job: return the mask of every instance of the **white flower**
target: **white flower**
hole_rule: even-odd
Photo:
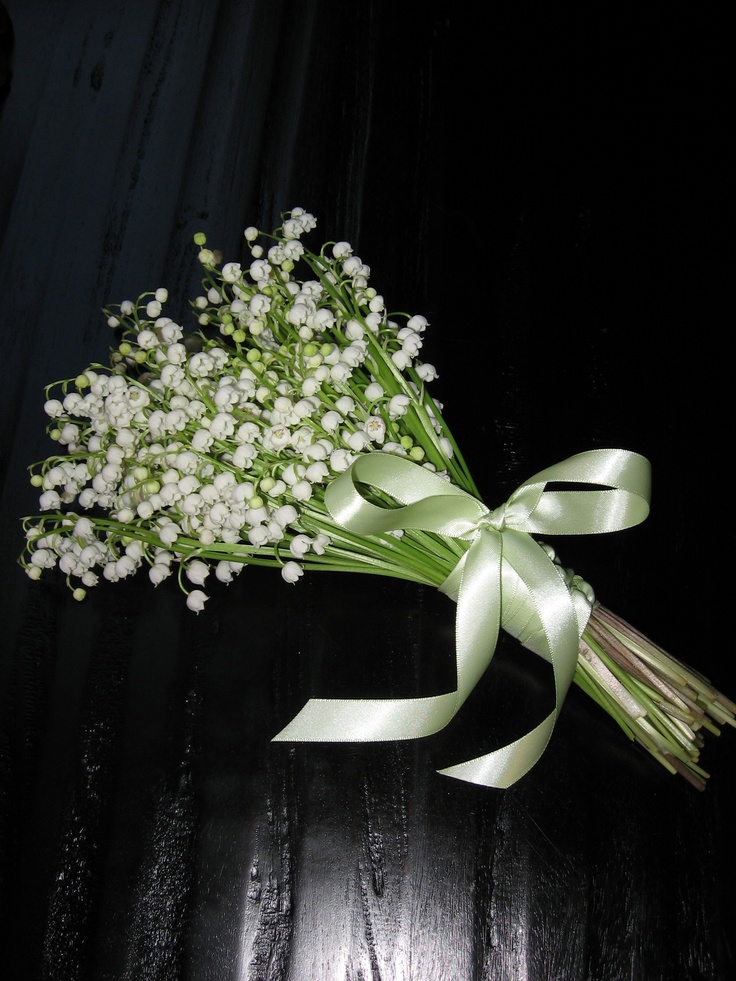
[[[189,419],[186,413],[180,409],[175,409],[165,414],[164,425],[164,429],[167,434],[172,434],[183,431],[188,424]]]
[[[295,451],[299,453],[304,453],[314,440],[314,433],[306,427],[301,427],[292,433],[291,440],[291,444]]]
[[[365,432],[371,441],[381,444],[384,440],[386,432],[386,425],[383,419],[379,416],[371,416],[364,422],[363,427]]]
[[[75,424],[67,423],[62,427],[60,436],[59,437],[59,442],[66,445],[77,443],[80,433],[79,427]]]
[[[214,371],[214,362],[207,352],[197,352],[189,359],[189,373],[196,378],[206,378]]]
[[[259,525],[268,519],[269,515],[268,510],[265,506],[263,506],[260,498],[255,498],[251,500],[252,505],[257,499],[258,503],[258,506],[249,507],[246,512],[246,520],[250,525],[255,526]]]
[[[215,575],[218,580],[224,583],[228,583],[232,581],[235,575],[237,575],[242,571],[243,567],[242,563],[232,562],[221,560],[215,568]]]
[[[228,413],[220,412],[210,421],[209,432],[214,439],[223,440],[233,435],[235,431],[236,419]]]
[[[115,570],[119,578],[124,578],[133,574],[138,568],[140,564],[127,554],[120,557],[115,564]]]
[[[416,373],[423,382],[428,382],[437,378],[438,374],[435,367],[431,364],[425,363],[416,365]]]
[[[223,280],[228,283],[235,283],[240,279],[242,272],[240,264],[236,262],[229,262],[222,266],[221,275]]]
[[[283,479],[288,485],[293,486],[297,484],[304,476],[307,468],[303,465],[298,463],[291,463],[281,471]]]
[[[300,559],[309,551],[312,541],[307,535],[301,534],[297,534],[291,541],[289,545],[289,549],[291,553],[295,558]]]
[[[269,537],[267,528],[262,525],[259,525],[250,529],[247,534],[248,539],[251,545],[255,547],[260,547],[268,543]]]
[[[177,454],[175,468],[185,475],[192,475],[197,472],[199,461],[195,453],[188,450]]]
[[[309,445],[304,449],[302,455],[304,460],[311,461],[317,461],[326,459],[328,455],[335,447],[325,439],[320,439]]]
[[[391,441],[384,444],[382,447],[383,452],[393,453],[400,456],[406,456],[407,452],[401,444]]]
[[[324,554],[326,547],[331,543],[331,539],[326,535],[320,532],[312,541],[312,551],[319,555]]]
[[[300,303],[295,303],[287,313],[287,318],[288,322],[294,325],[300,325],[306,322],[309,311],[308,307],[304,304]]]
[[[281,528],[284,528],[296,521],[298,517],[298,510],[292,505],[288,504],[280,507],[273,513],[272,518],[278,523]]]
[[[133,558],[136,562],[140,563],[143,559],[144,555],[144,550],[141,542],[134,540],[127,545],[125,550],[127,555]]]
[[[304,254],[304,247],[299,241],[290,240],[283,244],[282,252],[285,258],[295,262]]]
[[[340,349],[337,344],[331,343],[325,343],[320,350],[323,360],[326,365],[332,366],[339,363],[341,355]]]
[[[274,399],[274,407],[275,411],[283,415],[286,415],[292,412],[293,406],[291,399],[286,396],[282,395]]]
[[[187,515],[192,516],[200,514],[204,508],[204,500],[200,494],[192,493],[185,496],[179,505],[182,512]]]
[[[345,261],[343,264],[343,271],[350,276],[358,274],[362,266],[362,260],[358,257],[351,254]]]
[[[209,566],[200,560],[195,559],[188,562],[185,569],[185,573],[190,582],[198,586],[203,586],[210,572]]]
[[[307,398],[315,396],[319,391],[321,387],[321,380],[312,375],[303,380],[301,388],[302,394]]]
[[[61,402],[57,399],[49,399],[44,404],[44,412],[52,418],[57,418],[63,414],[64,408]]]
[[[347,416],[355,411],[355,402],[352,397],[345,395],[338,399],[335,404],[337,410],[345,416]]]
[[[390,399],[388,408],[389,416],[393,421],[405,415],[411,402],[410,397],[404,394],[397,394]]]
[[[329,477],[329,471],[326,465],[321,461],[317,461],[307,466],[304,476],[311,483],[321,483]]]
[[[407,328],[402,328],[398,333],[398,338],[402,343],[402,350],[411,357],[415,357],[418,353],[423,343],[419,334]]]
[[[189,609],[196,613],[201,612],[204,608],[205,604],[209,598],[204,592],[198,589],[195,589],[190,592],[187,597],[186,604]]]
[[[297,582],[299,578],[303,576],[304,572],[303,568],[297,563],[293,561],[287,561],[281,569],[281,575],[286,582],[292,584]]]
[[[232,459],[233,465],[240,469],[249,469],[258,455],[258,450],[252,443],[244,443],[237,446],[233,453]]]
[[[287,490],[287,484],[282,480],[277,480],[268,491],[269,498],[275,499],[281,496]]]
[[[247,422],[240,425],[235,436],[236,442],[248,443],[252,443],[258,436],[260,432],[260,427],[251,422]]]
[[[94,526],[91,520],[85,517],[81,517],[76,520],[74,527],[74,536],[77,538],[94,538]]]
[[[358,321],[351,319],[345,324],[344,332],[347,339],[351,341],[362,339],[364,335],[364,328]]]
[[[321,417],[320,423],[323,429],[327,432],[333,432],[342,424],[342,417],[338,411],[330,410]]]
[[[97,495],[92,488],[85,488],[80,494],[78,500],[79,505],[84,509],[89,509],[93,507],[97,500]]]
[[[260,259],[256,259],[250,266],[250,275],[255,281],[268,280],[272,268],[270,264],[264,260]]]
[[[257,293],[250,299],[248,309],[253,316],[260,318],[265,316],[270,312],[272,304],[271,298],[261,293]]]
[[[32,555],[31,560],[32,564],[40,568],[53,568],[56,564],[56,556],[51,550],[43,548],[37,548]]]
[[[263,445],[268,449],[279,450],[284,448],[290,443],[291,437],[291,433],[287,426],[280,425],[276,425],[265,430],[263,434]]]
[[[162,343],[167,344],[178,342],[183,337],[183,331],[180,325],[168,318],[160,318],[156,325],[158,335]]]
[[[305,397],[300,399],[294,404],[293,409],[298,418],[302,419],[310,417],[315,412],[319,405],[319,401],[311,397]]]
[[[365,448],[370,441],[369,435],[363,430],[359,430],[352,433],[344,433],[343,437],[350,449],[356,453],[358,453],[365,449]]]
[[[41,495],[39,499],[39,505],[42,511],[53,510],[60,508],[61,504],[61,499],[58,493],[53,490],[48,490]]]
[[[351,367],[357,367],[365,362],[367,346],[364,342],[356,341],[342,350],[341,361]]]
[[[213,400],[217,408],[222,411],[226,411],[230,409],[238,403],[240,395],[233,385],[227,383],[223,383],[214,394]]]
[[[283,236],[285,240],[297,239],[303,234],[313,229],[316,225],[316,219],[310,214],[299,208],[292,209],[290,218],[283,222]]]
[[[159,528],[159,538],[167,547],[172,546],[176,541],[179,535],[179,529],[175,522],[171,521],[168,521]]]
[[[164,386],[171,389],[175,389],[185,381],[185,375],[184,371],[180,365],[168,363],[163,366],[160,376],[162,382]]]
[[[143,329],[137,333],[137,343],[142,350],[151,350],[155,348],[159,345],[159,339],[153,331],[147,329]]]
[[[207,429],[199,429],[192,435],[191,444],[193,449],[199,452],[208,452],[214,441],[213,437]]]
[[[330,455],[329,462],[331,470],[335,473],[341,473],[349,468],[356,458],[354,454],[342,448],[333,451]]]
[[[407,326],[409,329],[418,333],[422,333],[426,328],[429,325],[427,319],[421,315],[416,315],[407,320]]]
[[[237,484],[237,477],[230,471],[222,471],[216,475],[213,481],[213,485],[220,494],[227,492]]]
[[[411,365],[411,356],[403,350],[398,350],[391,355],[391,359],[399,370],[403,370]]]
[[[291,488],[291,492],[294,499],[300,502],[308,501],[313,495],[313,489],[308,480],[301,480]]]

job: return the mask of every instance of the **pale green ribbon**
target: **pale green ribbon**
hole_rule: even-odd
[[[469,542],[469,547],[440,589],[457,602],[456,625],[457,690],[431,697],[386,699],[310,699],[296,717],[274,739],[278,741],[377,741],[411,739],[433,734],[448,724],[477,683],[493,657],[500,626],[552,664],[556,695],[554,709],[541,723],[520,738],[491,753],[439,771],[465,781],[495,787],[509,787],[537,763],[547,745],[576,668],[579,641],[590,612],[593,593],[566,583],[564,573],[532,535],[571,535],[612,532],[636,525],[649,514],[650,465],[644,457],[617,448],[582,452],[533,476],[513,493],[506,503],[492,512],[471,495],[431,471],[404,458],[379,452],[362,455],[326,488],[325,503],[336,523],[355,534],[378,535],[401,529],[416,529]],[[374,486],[399,503],[400,507],[382,507],[368,501],[361,492],[359,484]],[[546,490],[553,483],[594,485],[594,490]]]

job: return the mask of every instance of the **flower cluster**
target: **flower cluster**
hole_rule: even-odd
[[[26,547],[19,561],[33,580],[57,566],[79,600],[102,579],[117,582],[145,567],[154,586],[176,574],[190,609],[199,613],[207,602],[210,577],[227,584],[246,564],[276,567],[287,582],[294,583],[309,569],[370,572],[441,587],[465,553],[468,543],[413,528],[359,536],[336,524],[325,505],[325,489],[364,453],[401,455],[479,499],[478,491],[430,388],[438,372],[420,358],[427,321],[421,314],[392,313],[370,282],[370,269],[345,241],[329,242],[315,254],[301,241],[316,225],[313,215],[295,207],[272,235],[246,228],[249,263],[226,262],[196,234],[204,290],[191,304],[199,329],[187,331],[163,312],[169,294],[163,287],[105,312],[117,341],[107,365],[90,365],[80,376],[48,387],[45,405],[56,453],[31,468],[31,483],[40,490],[39,513],[25,519]],[[736,706],[706,681],[593,600],[592,614],[582,637],[575,681],[662,764],[702,788],[708,775],[698,764],[703,731],[734,723]],[[579,578],[565,571],[571,592]]]
[[[369,284],[370,270],[344,241],[329,244],[317,255],[306,250],[299,239],[316,224],[310,214],[294,208],[266,247],[256,228],[244,231],[253,258],[248,268],[229,261],[220,268],[202,233],[194,237],[205,274],[203,293],[192,302],[201,330],[190,334],[163,313],[168,291],[159,289],[105,312],[121,338],[107,368],[92,366],[75,379],[58,384],[45,402],[50,434],[61,450],[32,471],[43,516],[28,520],[26,569],[31,577],[58,565],[79,598],[101,578],[117,582],[145,565],[155,585],[177,570],[191,609],[200,611],[208,597],[202,588],[210,573],[227,582],[247,563],[278,565],[287,582],[295,582],[309,564],[383,572],[393,565],[406,574],[397,543],[336,541],[324,508],[324,488],[331,479],[348,468],[360,453],[378,450],[405,456],[471,489],[473,484],[426,386],[438,375],[433,366],[418,360],[427,321],[422,315],[388,315],[383,298]],[[416,563],[415,579],[437,585],[447,574],[430,560]],[[301,261],[310,275],[300,280],[293,270]]]

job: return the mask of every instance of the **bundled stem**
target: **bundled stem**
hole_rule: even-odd
[[[638,742],[671,773],[679,773],[699,790],[704,789],[709,775],[699,764],[704,730],[718,736],[722,725],[736,726],[736,705],[718,690],[704,677],[673,657],[603,605],[597,604],[593,609],[587,626],[581,638],[575,682],[601,705],[618,723],[629,738]]]

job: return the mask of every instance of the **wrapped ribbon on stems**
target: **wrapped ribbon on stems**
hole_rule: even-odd
[[[32,580],[58,566],[78,600],[101,579],[116,582],[145,567],[154,586],[176,573],[190,610],[201,613],[209,597],[202,588],[211,575],[226,584],[246,565],[276,566],[289,584],[309,570],[362,572],[396,577],[437,588],[456,601],[456,689],[428,697],[384,699],[310,699],[276,741],[379,741],[417,738],[437,732],[452,720],[491,662],[501,627],[551,664],[555,693],[549,714],[511,744],[439,771],[472,783],[507,788],[531,769],[545,750],[571,682],[575,681],[662,765],[702,789],[708,775],[698,761],[704,733],[735,722],[736,706],[695,671],[670,656],[596,601],[590,585],[560,564],[546,537],[608,533],[637,525],[648,515],[650,468],[643,456],[616,448],[582,452],[531,477],[494,511],[483,504],[438,400],[428,391],[438,372],[419,357],[427,322],[423,316],[388,312],[384,299],[369,283],[370,270],[347,242],[328,242],[315,254],[301,240],[317,224],[312,214],[295,207],[270,237],[252,226],[244,231],[251,262],[225,262],[196,234],[205,288],[191,303],[200,330],[188,332],[162,312],[169,295],[164,286],[105,312],[118,338],[107,365],[92,364],[76,377],[48,387],[45,408],[58,452],[30,468],[32,484],[40,489],[39,513],[25,519],[26,547],[20,561]]]

